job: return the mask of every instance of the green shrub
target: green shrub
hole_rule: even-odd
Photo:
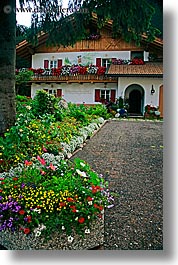
[[[56,109],[56,98],[52,95],[48,94],[47,92],[43,90],[39,90],[34,98],[33,103],[33,111],[35,115],[36,116],[38,117],[48,113],[49,114],[54,114]]]

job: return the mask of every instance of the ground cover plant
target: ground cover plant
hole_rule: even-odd
[[[77,106],[71,103],[64,107],[60,104],[60,99],[56,98],[52,95],[50,95],[44,91],[39,91],[33,101],[29,98],[21,96],[17,96],[17,113],[16,124],[9,129],[0,140],[0,172],[8,171],[12,167],[16,166],[26,160],[29,160],[33,157],[41,156],[44,153],[49,153],[55,155],[63,151],[65,144],[69,144],[73,137],[81,136],[81,129],[85,127],[98,118],[102,116],[105,120],[108,116],[107,109],[103,106],[99,105],[94,107],[88,107],[83,105]]]

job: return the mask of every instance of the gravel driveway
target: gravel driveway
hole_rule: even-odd
[[[109,181],[109,188],[118,195],[115,200],[115,207],[105,210],[105,241],[104,246],[100,249],[112,250],[110,249],[127,250],[159,250],[163,249],[163,122],[157,121],[147,121],[139,120],[135,121],[123,120],[113,120],[107,122],[95,136],[90,139],[83,149],[76,153],[72,158],[79,157],[89,163],[94,170],[104,175],[105,179]]]

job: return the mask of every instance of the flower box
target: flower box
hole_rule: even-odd
[[[12,232],[7,230],[0,232],[0,244],[9,250],[81,250],[92,249],[102,245],[104,241],[104,218],[99,218],[91,223],[90,233],[87,233],[83,236],[77,234],[73,231],[72,236],[67,236],[65,232],[60,234],[56,231],[48,241],[42,236],[37,237],[33,234],[26,235],[22,232]]]

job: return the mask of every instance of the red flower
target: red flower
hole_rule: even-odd
[[[31,221],[32,217],[31,216],[27,216],[27,221],[29,224],[32,220]]]
[[[25,211],[24,210],[20,210],[19,213],[20,215],[24,215],[25,213]]]
[[[92,201],[94,199],[92,197],[88,196],[87,199],[88,201]]]
[[[78,221],[80,224],[84,223],[85,219],[84,217],[80,217],[78,220]]]
[[[14,188],[16,189],[17,187],[15,184]]]
[[[66,206],[66,203],[62,202],[61,203],[60,201],[59,206],[62,207]]]
[[[1,182],[1,184],[5,184],[5,182]]]
[[[30,229],[28,228],[24,228],[23,232],[24,230],[24,234],[29,234],[30,233]]]
[[[3,192],[2,188],[1,190],[0,188],[0,192]]]
[[[13,180],[16,181],[19,179],[15,177],[14,176]]]
[[[73,210],[71,211],[75,213],[76,211],[76,207],[73,205],[72,205],[69,207]]]
[[[75,200],[73,198],[69,197],[67,199],[68,202],[73,202]]]

